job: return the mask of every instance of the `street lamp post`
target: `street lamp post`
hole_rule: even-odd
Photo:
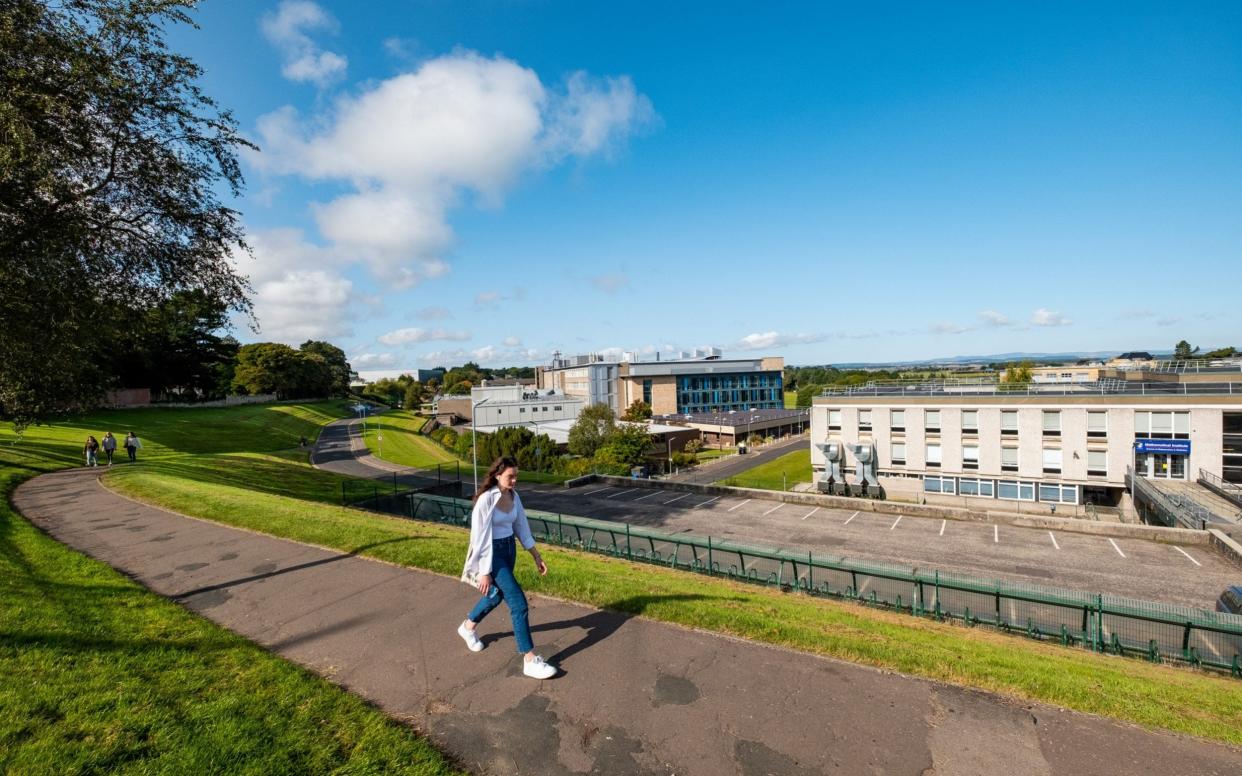
[[[484,399],[476,403],[472,400],[471,405],[472,409],[471,414],[472,456],[472,465],[474,480],[474,492],[478,491],[477,452],[477,439],[475,429],[476,425],[477,409],[487,403],[488,399]]]

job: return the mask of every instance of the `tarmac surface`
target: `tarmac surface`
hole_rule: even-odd
[[[20,511],[57,540],[112,565],[148,587],[373,701],[392,716],[413,725],[476,774],[736,774],[740,776],[838,774],[1214,774],[1234,776],[1242,771],[1242,750],[1086,715],[572,604],[530,594],[535,640],[542,654],[564,670],[557,678],[540,682],[523,677],[505,613],[498,611],[480,626],[485,651],[470,654],[454,631],[475,595],[457,580],[174,514],[118,496],[100,485],[97,470],[80,469],[40,476],[19,486],[12,499]]]

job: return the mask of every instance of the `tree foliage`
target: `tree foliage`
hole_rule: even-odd
[[[231,265],[232,254],[246,251],[238,214],[220,202],[219,191],[239,194],[243,181],[235,153],[245,142],[229,112],[221,109],[196,85],[201,71],[192,60],[168,50],[163,37],[168,24],[190,23],[191,2],[178,0],[4,0],[0,14],[0,299],[0,414],[23,424],[53,412],[90,405],[116,379],[108,364],[115,328],[103,324],[119,310],[141,313],[167,301],[175,292],[196,291],[228,309],[248,311],[247,286]]]
[[[1189,342],[1185,340],[1181,340],[1174,346],[1173,358],[1176,360],[1187,360],[1196,356],[1201,348],[1197,347],[1192,347]]]
[[[568,434],[568,449],[571,454],[586,457],[593,456],[598,448],[602,446],[605,440],[616,428],[616,418],[611,408],[604,404],[594,404],[583,409]]]
[[[307,345],[323,345],[327,343],[307,343],[300,351],[279,343],[256,343],[243,346],[239,349],[232,387],[236,392],[244,394],[275,394],[281,399],[336,397],[338,368],[325,357],[321,346],[307,349]]]
[[[636,399],[626,410],[622,416],[622,420],[633,422],[640,422],[651,418],[653,413],[650,405],[646,402],[640,399]]]

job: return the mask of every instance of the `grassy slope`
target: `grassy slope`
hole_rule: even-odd
[[[942,624],[864,608],[859,605],[810,598],[552,547],[544,549],[554,573],[543,579],[531,575],[529,565],[519,564],[521,582],[530,590],[602,607],[975,687],[1203,737],[1242,745],[1242,681],[1060,647],[953,624]],[[387,518],[325,504],[311,507],[303,501],[160,472],[136,470],[115,471],[108,484],[137,498],[223,522],[455,576],[466,537],[464,529]]]
[[[21,442],[6,428],[0,435],[0,628],[0,773],[380,773],[441,774],[454,772],[441,755],[421,739],[354,696],[140,587],[109,567],[70,550],[41,533],[12,510],[7,495],[27,476],[79,463],[82,437],[134,429],[144,443],[139,466],[117,465],[114,470],[145,471],[203,487],[244,487],[333,499],[340,492],[335,480],[296,462],[306,455],[296,447],[301,434],[314,439],[320,424],[341,414],[337,403],[236,408],[225,410],[148,410],[102,413],[29,430]]]
[[[809,448],[787,453],[747,471],[737,477],[733,477],[722,480],[720,484],[736,486],[780,490],[786,485],[791,487],[794,483],[811,481],[812,476]]]

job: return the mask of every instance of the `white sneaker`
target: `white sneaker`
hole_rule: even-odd
[[[529,677],[539,679],[548,679],[556,675],[557,668],[545,662],[541,656],[537,655],[530,660],[524,660],[524,664],[523,673]]]
[[[474,631],[467,629],[464,623],[457,628],[458,634],[462,637],[470,651],[475,652],[479,652],[485,647]]]

